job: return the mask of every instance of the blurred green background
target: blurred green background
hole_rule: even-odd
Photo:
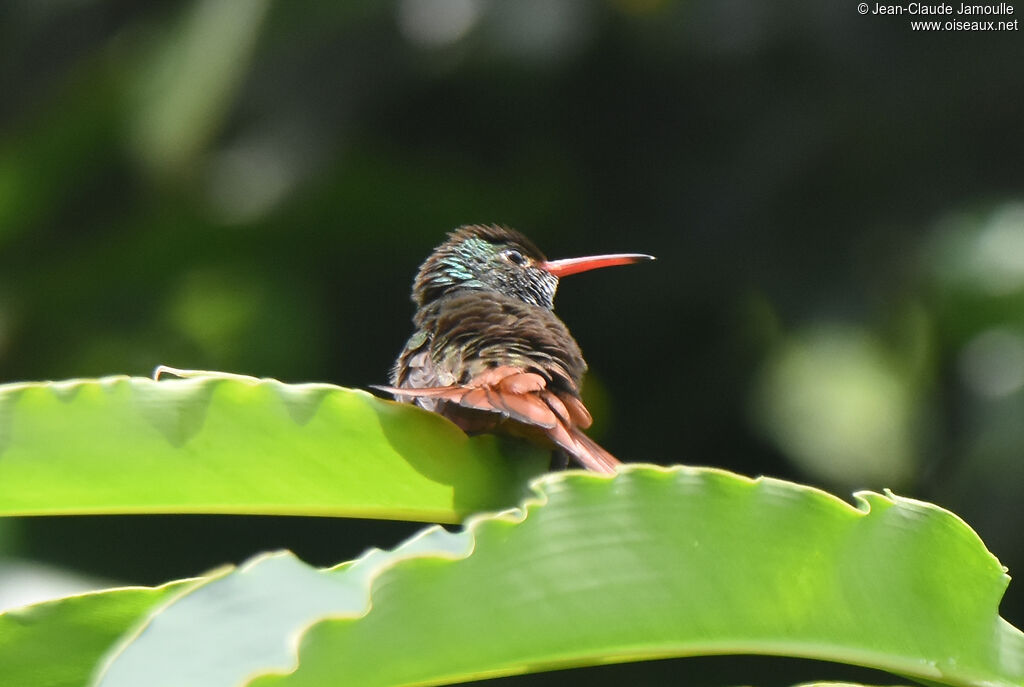
[[[623,459],[708,465],[799,480],[837,492],[885,488],[938,503],[964,516],[1012,573],[1024,569],[1024,47],[1020,32],[913,32],[906,17],[860,16],[853,2],[494,0],[404,0],[381,2],[6,0],[0,17],[0,382],[151,372],[158,363],[360,387],[382,382],[410,330],[409,287],[417,266],[447,231],[463,223],[502,222],[526,232],[553,258],[601,252],[648,252],[659,262],[566,279],[557,306],[591,363],[585,398],[597,416],[593,436]],[[0,560],[10,572],[30,560],[104,580],[152,584],[282,546],[324,566],[355,556],[368,545],[392,546],[419,525],[292,518],[24,518],[0,523]],[[587,670],[589,681],[705,679],[705,672],[747,664],[708,659]],[[1024,627],[1024,592],[1017,581],[1003,602],[1003,617]],[[501,684],[558,684],[558,675],[505,680]],[[780,685],[802,667],[775,660]]]

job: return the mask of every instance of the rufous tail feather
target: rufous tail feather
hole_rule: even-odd
[[[579,398],[567,392],[557,392],[547,388],[545,380],[539,375],[508,367],[501,367],[486,371],[466,385],[423,388],[401,388],[378,386],[373,387],[398,396],[442,399],[462,407],[499,414],[521,425],[538,428],[553,443],[563,449],[583,466],[596,472],[612,474],[620,463],[615,457],[583,433],[582,429],[591,425],[591,416]]]
[[[576,443],[576,449],[564,447],[581,465],[593,471],[608,474],[614,474],[621,462],[606,450],[577,428],[572,428],[571,434]]]

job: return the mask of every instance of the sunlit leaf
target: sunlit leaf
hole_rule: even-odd
[[[317,571],[286,553],[265,556],[234,572],[195,588],[124,640],[97,685],[106,687],[181,685],[204,686],[425,685],[575,666],[703,654],[748,653],[810,657],[873,667],[936,684],[999,687],[1024,683],[1024,635],[997,615],[1009,577],[967,524],[940,507],[896,496],[862,492],[855,507],[814,489],[772,479],[751,480],[717,469],[635,467],[613,478],[577,473],[549,475],[536,482],[538,492],[522,509],[472,518],[460,533],[433,527],[390,552],[376,551],[333,571]]]
[[[163,381],[124,377],[0,386],[0,515],[111,513],[241,513],[345,516],[455,522],[471,512],[511,506],[522,498],[528,478],[545,470],[548,453],[491,436],[469,438],[446,419],[411,406],[378,399],[365,392],[323,384],[292,385],[237,376],[209,376]]]

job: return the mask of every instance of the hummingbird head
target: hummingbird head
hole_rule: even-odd
[[[512,229],[491,225],[471,225],[461,227],[450,233],[447,240],[437,248],[421,266],[414,283],[413,300],[419,308],[459,288],[496,291],[534,305],[552,309],[559,277],[601,267],[625,264],[654,258],[646,255],[619,254],[551,261],[526,237]]]

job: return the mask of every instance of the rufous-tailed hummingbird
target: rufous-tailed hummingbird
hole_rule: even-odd
[[[553,301],[560,277],[602,267],[629,264],[654,258],[643,254],[618,254],[549,261],[531,241],[517,231],[499,226],[470,225],[452,231],[419,268],[411,296],[418,309],[413,318],[416,329],[396,361],[390,376],[391,387],[375,387],[447,417],[468,433],[495,432],[520,436],[565,452],[583,466],[594,471],[612,473],[620,461],[582,432],[591,425],[592,417],[580,399],[580,384],[587,367],[579,347],[564,324],[553,312]]]

